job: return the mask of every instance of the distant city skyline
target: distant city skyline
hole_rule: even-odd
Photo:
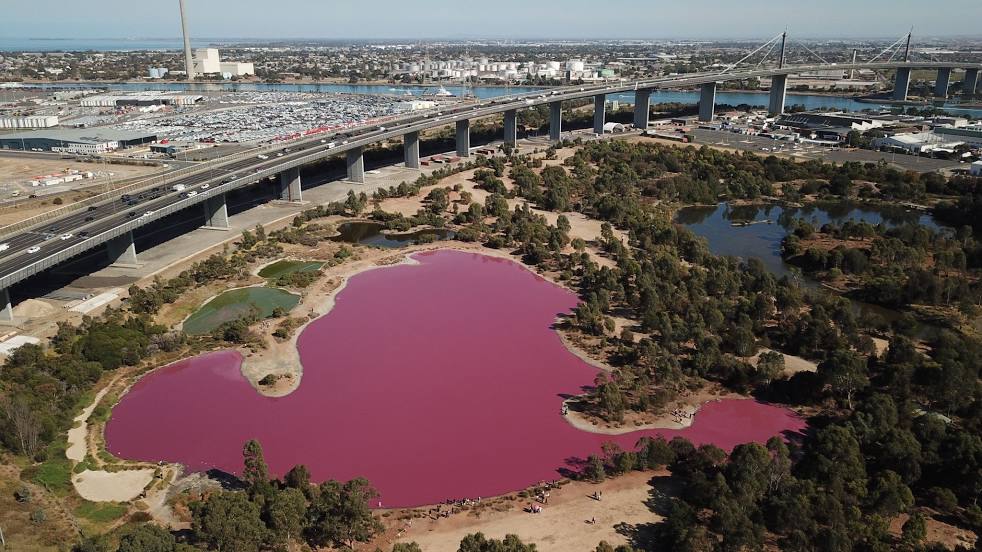
[[[713,39],[769,37],[787,27],[791,35],[803,38],[881,38],[901,36],[913,25],[916,37],[981,36],[978,23],[982,18],[982,3],[978,0],[940,0],[931,5],[911,0],[826,0],[818,2],[803,0],[657,0],[501,0],[468,4],[421,0],[411,3],[400,0],[349,1],[281,0],[274,3],[256,0],[187,0],[191,36],[218,39],[463,39],[474,38],[507,39],[535,38],[546,39],[641,39],[674,38]],[[90,0],[84,3],[66,3],[62,0],[38,0],[5,4],[0,22],[0,37],[15,38],[180,38],[180,22],[177,0],[164,0],[148,4],[124,0]]]

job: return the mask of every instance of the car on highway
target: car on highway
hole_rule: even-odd
[[[206,183],[204,185],[203,183],[200,187],[201,190],[206,190],[210,188],[210,184]]]
[[[32,246],[26,250],[26,253],[30,254],[34,254],[39,252],[41,248],[38,246]]]
[[[8,250],[10,246],[9,247],[9,243],[3,243],[1,244],[0,245],[0,252]]]
[[[197,191],[191,190],[193,191],[188,191],[185,195],[188,199],[197,195]]]
[[[136,217],[136,213],[132,211],[127,213],[127,218],[132,218]]]
[[[78,233],[78,235],[79,237],[84,238],[89,236],[89,232],[87,231],[82,231]]]
[[[150,210],[151,211],[147,211],[141,216],[144,217],[148,217],[152,215],[153,215],[154,211]]]
[[[74,236],[73,235],[72,233],[64,233],[59,236],[59,240],[65,241],[70,239]]]
[[[97,210],[97,207],[93,205],[87,208],[87,211],[93,211]]]
[[[95,217],[90,215],[85,217],[84,222],[90,222],[95,220]]]

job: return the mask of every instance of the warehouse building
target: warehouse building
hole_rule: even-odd
[[[22,116],[20,117],[0,117],[0,129],[20,129],[43,128],[48,128],[58,126],[59,120],[59,116]]]
[[[178,106],[191,106],[205,99],[202,95],[165,93],[166,92],[140,92],[128,94],[104,94],[85,98],[80,101],[81,107],[104,107],[137,106],[167,105]]]
[[[91,129],[72,129],[44,130],[0,135],[0,150],[52,151],[82,154],[98,154],[157,141],[156,134],[146,131],[129,131],[101,128]]]
[[[936,151],[952,152],[956,147],[965,143],[961,140],[953,140],[949,137],[930,132],[909,134],[900,134],[874,139],[872,143],[873,148],[894,151],[902,151],[912,154],[921,154]]]
[[[982,147],[982,126],[976,126],[972,127],[957,128],[949,127],[937,127],[933,130],[936,134],[940,135],[949,140],[959,140],[974,147]]]

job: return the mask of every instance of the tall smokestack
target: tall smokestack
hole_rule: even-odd
[[[187,80],[192,81],[194,80],[194,71],[190,38],[188,30],[185,12],[185,4],[184,0],[179,0],[182,27],[185,61]]]

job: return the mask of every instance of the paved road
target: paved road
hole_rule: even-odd
[[[158,211],[201,202],[223,191],[252,184],[257,180],[337,154],[409,133],[438,127],[463,119],[474,119],[548,103],[586,98],[601,94],[615,94],[634,90],[683,87],[728,80],[736,80],[826,69],[826,65],[809,65],[719,74],[703,73],[664,77],[629,83],[625,82],[539,91],[455,106],[437,113],[413,114],[380,126],[365,126],[335,136],[302,140],[290,145],[291,152],[263,159],[248,157],[188,176],[167,185],[184,184],[186,190],[178,192],[165,188],[145,190],[134,205],[128,206],[117,200],[89,207],[87,211],[74,212],[42,227],[18,233],[6,238],[6,248],[0,254],[0,287],[6,287],[60,261],[67,255],[106,242],[111,231],[150,223],[164,215]],[[913,67],[920,68],[965,67],[981,68],[980,64],[939,63],[931,62],[906,64],[890,62],[870,64],[838,64],[836,69]],[[184,195],[187,189],[200,191],[206,183],[210,189],[190,199]],[[233,182],[223,184],[223,179],[234,174],[238,178]],[[31,254],[25,251],[34,246],[41,247],[39,252]],[[64,240],[60,239],[61,234],[72,234]],[[328,141],[341,143],[332,148]]]

